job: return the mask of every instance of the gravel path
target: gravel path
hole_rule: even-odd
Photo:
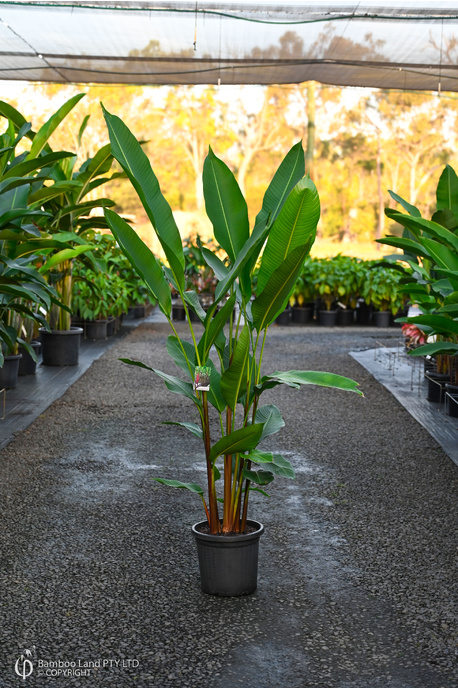
[[[265,350],[265,369],[323,369],[358,379],[366,397],[304,386],[299,392],[283,386],[265,394],[264,402],[277,402],[287,427],[271,439],[270,448],[286,455],[297,469],[296,481],[276,480],[269,499],[259,496],[252,500],[252,515],[267,527],[261,540],[258,591],[250,597],[223,599],[205,596],[199,589],[197,562],[189,525],[202,518],[199,503],[190,493],[170,490],[151,481],[155,475],[202,481],[205,471],[200,442],[183,429],[161,425],[161,421],[190,419],[186,400],[169,392],[153,374],[120,364],[117,357],[135,358],[175,374],[164,349],[169,326],[145,323],[106,353],[69,391],[1,453],[0,465],[1,517],[0,554],[0,686],[13,687],[455,687],[458,683],[456,536],[458,470],[429,435],[347,352],[373,346],[375,338],[389,343],[399,332],[368,329],[273,328]],[[31,649],[34,671],[25,680],[14,673],[14,663],[25,649]],[[57,675],[59,660],[73,675]],[[31,668],[20,661],[18,671]]]

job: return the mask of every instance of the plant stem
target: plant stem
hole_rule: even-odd
[[[223,523],[223,532],[228,532],[232,531],[231,501],[232,487],[232,454],[228,455],[225,455],[224,462],[224,500]],[[226,413],[226,432],[228,435],[231,431],[232,417],[232,410],[227,406]]]
[[[208,407],[207,392],[202,390],[203,422],[203,432],[206,457],[207,471],[207,478],[209,499],[210,517],[209,525],[211,533],[214,534],[218,533],[220,528],[215,483],[212,463],[210,459],[211,444],[209,424]]]

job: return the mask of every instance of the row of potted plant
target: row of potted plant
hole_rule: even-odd
[[[417,347],[411,348],[410,355],[432,358],[426,365],[426,375],[428,379],[428,399],[433,402],[444,401],[449,415],[458,416],[458,178],[452,167],[447,164],[440,177],[436,191],[436,210],[430,220],[423,218],[419,210],[392,192],[393,199],[401,205],[405,212],[387,209],[386,216],[404,227],[403,237],[387,237],[378,242],[403,250],[403,256],[393,256],[401,275],[400,290],[410,295],[410,301],[419,307],[420,314],[403,320],[419,330],[414,336]],[[404,327],[405,333],[412,337],[408,327]],[[429,342],[422,344],[426,337]]]

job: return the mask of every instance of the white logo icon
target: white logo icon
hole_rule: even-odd
[[[32,657],[32,653],[31,650],[26,649],[24,653],[20,655],[16,662],[14,667],[16,674],[24,680],[32,674],[33,670],[33,665],[29,657]]]

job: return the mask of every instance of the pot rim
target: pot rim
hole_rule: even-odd
[[[19,359],[21,359],[23,355],[21,353],[14,355],[15,354],[4,355],[4,361],[11,361]]]
[[[39,332],[43,334],[52,334],[63,335],[67,334],[71,335],[83,333],[83,328],[82,328],[78,326],[71,326],[70,330],[55,330],[47,331],[49,330],[43,327],[39,328]]]
[[[217,543],[222,545],[237,542],[254,540],[258,540],[264,532],[264,528],[263,524],[255,520],[247,520],[247,524],[257,527],[256,531],[246,534],[235,534],[231,535],[213,534],[205,534],[197,530],[197,528],[202,525],[208,524],[208,520],[202,520],[192,525],[192,531],[196,539],[201,541]]]

